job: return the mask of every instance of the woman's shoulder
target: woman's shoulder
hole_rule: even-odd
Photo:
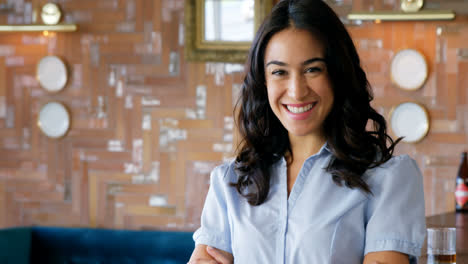
[[[414,166],[418,167],[416,162],[413,158],[406,154],[401,155],[393,156],[390,159],[376,167],[370,170],[372,172],[377,171],[377,172],[381,171],[390,170],[396,170],[409,166]]]
[[[369,183],[376,182],[404,182],[411,179],[422,177],[421,173],[417,164],[415,160],[405,153],[404,155],[394,156],[384,163],[378,166],[367,171],[365,177]]]
[[[238,177],[235,168],[235,161],[234,159],[222,163],[214,168],[211,173],[210,186],[214,191],[215,193],[222,194],[225,200],[230,202],[228,203],[238,203],[240,198],[235,187],[234,188],[233,184],[237,183]]]
[[[386,162],[377,168],[386,169],[395,169],[404,168],[408,166],[413,167],[417,167],[417,164],[415,160],[407,154],[403,154],[403,155],[394,156],[391,158]]]
[[[211,174],[212,182],[213,180],[226,183],[230,183],[236,181],[237,181],[237,175],[235,171],[235,159],[233,158],[229,160],[228,160],[217,166],[213,169]]]

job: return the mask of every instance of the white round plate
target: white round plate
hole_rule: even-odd
[[[398,52],[393,58],[391,64],[391,79],[399,88],[412,91],[421,88],[426,80],[428,75],[428,69],[426,61],[423,55],[419,52],[413,49],[406,49]]]
[[[67,70],[65,64],[59,57],[55,56],[47,56],[42,58],[39,62],[37,66],[37,78],[41,86],[45,89],[50,92],[57,92],[63,89],[67,81]]]
[[[416,103],[407,102],[398,105],[392,110],[390,118],[390,122],[391,128],[394,133],[396,137],[404,137],[401,141],[408,142],[415,142],[419,141],[424,138],[427,133],[429,129],[429,118],[427,112],[424,107]]]
[[[70,127],[70,117],[69,113],[63,104],[56,102],[49,102],[42,107],[39,113],[38,121],[38,125],[42,132],[47,136],[53,138],[59,138],[65,135],[68,131]]]

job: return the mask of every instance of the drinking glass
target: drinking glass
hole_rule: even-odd
[[[456,264],[456,228],[427,228],[427,252],[428,258],[427,264]]]

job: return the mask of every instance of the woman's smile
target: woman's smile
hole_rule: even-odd
[[[295,120],[302,120],[307,119],[314,109],[317,104],[317,102],[311,102],[313,103],[295,104],[285,104],[283,105],[286,110],[291,118]]]

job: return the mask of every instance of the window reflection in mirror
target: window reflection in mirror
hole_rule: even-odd
[[[190,61],[231,62],[244,63],[256,30],[266,15],[270,12],[273,5],[274,0],[185,0],[185,11],[184,15],[185,31],[185,60]]]
[[[255,24],[254,17],[255,11],[254,0],[204,0],[204,41],[253,41]]]

